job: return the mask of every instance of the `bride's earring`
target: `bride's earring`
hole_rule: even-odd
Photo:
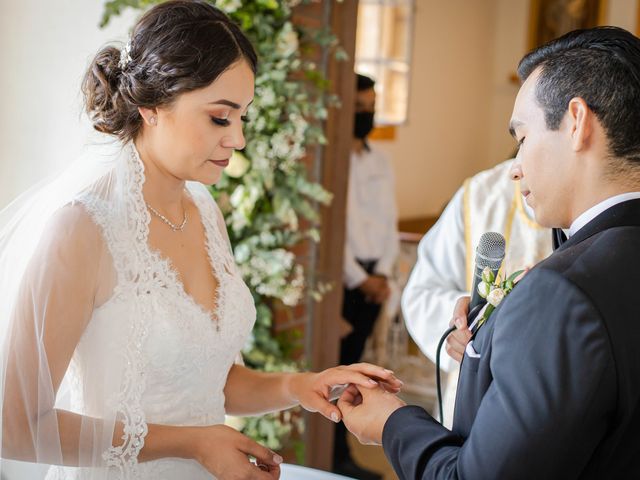
[[[150,124],[155,126],[157,124],[157,120],[155,116],[151,116],[153,117],[150,117],[149,122]]]

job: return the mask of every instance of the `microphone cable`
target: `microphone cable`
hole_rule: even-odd
[[[444,423],[441,382],[440,359],[442,346],[451,333],[457,329],[453,326],[446,330],[440,339],[436,351],[436,376],[437,398],[439,413],[440,423],[444,425]],[[481,304],[473,308],[469,313],[467,319],[474,318],[482,308],[485,305]],[[475,320],[473,321],[470,328],[474,326]]]

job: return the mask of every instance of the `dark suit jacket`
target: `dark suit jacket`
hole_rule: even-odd
[[[452,432],[443,427],[421,408],[409,405],[398,410],[387,420],[383,433],[383,446],[400,479],[563,479],[640,479],[640,200],[631,200],[612,207],[595,218],[531,271],[502,303],[473,339],[471,357],[467,352],[462,361]]]

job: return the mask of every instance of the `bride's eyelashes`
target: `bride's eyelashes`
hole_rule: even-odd
[[[229,120],[225,118],[211,117],[212,122],[217,125],[225,127],[230,125],[230,121]]]
[[[217,125],[225,127],[230,125],[231,123],[227,118],[211,117],[212,122]],[[241,121],[245,123],[249,122],[249,119],[247,115],[240,117]]]

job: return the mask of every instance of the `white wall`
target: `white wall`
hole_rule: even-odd
[[[80,85],[86,66],[99,47],[111,40],[124,40],[135,18],[135,12],[127,11],[123,17],[116,19],[105,31],[97,27],[102,11],[104,2],[100,0],[0,0],[0,86],[0,208],[38,180],[62,168],[77,156],[91,131],[86,115],[81,120],[82,104]]]

